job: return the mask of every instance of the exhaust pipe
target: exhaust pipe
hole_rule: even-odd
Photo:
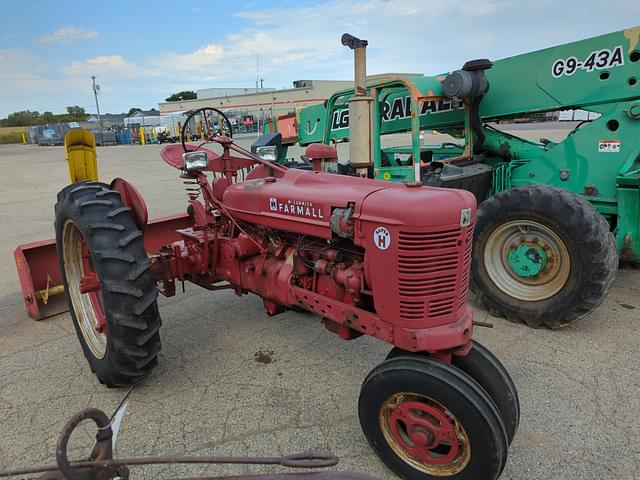
[[[369,168],[372,164],[372,143],[371,139],[372,121],[372,107],[373,99],[367,95],[366,74],[366,48],[368,44],[367,40],[362,40],[346,33],[341,37],[341,43],[354,51],[354,74],[355,80],[354,90],[355,94],[349,101],[349,160],[356,173],[356,176],[367,177]]]

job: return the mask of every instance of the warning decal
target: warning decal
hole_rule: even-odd
[[[598,145],[598,149],[599,153],[619,153],[621,144],[620,140],[600,140]]]

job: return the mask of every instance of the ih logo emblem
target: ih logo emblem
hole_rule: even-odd
[[[278,209],[278,203],[276,198],[272,197],[270,197],[269,204],[270,210],[273,211],[277,211]]]
[[[379,250],[385,250],[389,248],[391,241],[391,236],[389,231],[384,227],[378,227],[374,232],[374,243]]]
[[[469,226],[471,222],[471,210],[470,208],[466,208],[461,210],[460,219],[460,226],[463,227]]]

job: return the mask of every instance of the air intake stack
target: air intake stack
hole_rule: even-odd
[[[357,176],[367,177],[369,168],[372,164],[372,143],[371,139],[372,107],[373,99],[367,95],[366,72],[366,48],[368,44],[367,40],[362,40],[346,33],[341,37],[341,43],[354,51],[354,64],[355,78],[354,95],[349,101],[349,160]]]

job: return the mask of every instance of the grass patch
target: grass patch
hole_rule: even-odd
[[[0,132],[0,144],[11,144],[22,143],[22,136],[23,130],[19,131],[5,132]]]

